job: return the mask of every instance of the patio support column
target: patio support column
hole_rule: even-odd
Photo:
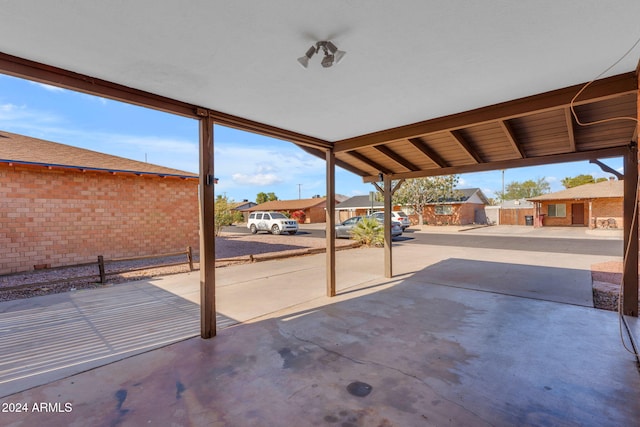
[[[639,249],[638,232],[638,215],[636,209],[636,198],[638,178],[638,151],[637,146],[633,143],[629,146],[629,151],[624,157],[624,247],[626,258],[626,262],[623,273],[623,297],[622,306],[623,314],[636,317],[638,316],[638,253]]]
[[[393,274],[392,271],[392,252],[391,217],[392,205],[391,201],[392,197],[391,180],[390,175],[384,174],[383,177],[384,213],[384,254],[385,276],[387,278],[391,278]]]
[[[201,323],[201,337],[207,339],[216,336],[215,280],[215,242],[214,219],[214,167],[213,128],[214,122],[208,113],[203,112],[203,116],[200,120],[200,139],[199,143],[200,149],[199,155],[200,165],[199,205],[200,211],[200,279]]]
[[[327,297],[334,297],[336,294],[336,280],[335,263],[336,259],[335,240],[335,154],[332,149],[326,151],[326,242],[326,277]]]

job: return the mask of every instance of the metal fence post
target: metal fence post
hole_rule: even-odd
[[[106,281],[105,268],[104,264],[104,260],[102,255],[98,255],[98,263],[100,278],[100,283],[105,285]]]

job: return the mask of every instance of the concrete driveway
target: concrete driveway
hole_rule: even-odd
[[[0,307],[2,340],[13,345],[0,347],[0,372],[10,372],[6,359],[20,365],[20,358],[29,353],[31,366],[39,366],[35,356],[48,360],[46,372],[33,372],[0,383],[4,395],[27,390],[1,399],[0,402],[71,402],[73,411],[62,414],[3,414],[8,425],[138,425],[145,424],[204,425],[419,425],[569,425],[602,426],[633,425],[640,416],[640,378],[632,357],[621,348],[616,313],[590,309],[583,289],[590,288],[589,265],[612,257],[498,249],[480,251],[458,246],[417,245],[404,242],[394,246],[394,279],[383,278],[382,249],[356,249],[340,252],[337,261],[338,297],[325,297],[324,254],[222,268],[217,271],[218,314],[224,322],[244,321],[242,325],[222,329],[214,340],[187,339],[172,345],[136,344],[136,338],[149,338],[163,329],[153,322],[136,325],[136,319],[170,314],[167,325],[192,325],[192,335],[197,335],[198,274],[190,273],[96,290],[70,293],[57,302],[42,297]],[[67,309],[54,325],[42,320],[31,325],[42,329],[15,331],[5,326],[14,316],[33,314],[36,304],[43,313],[54,313],[61,303],[74,308],[79,317]],[[46,338],[57,330],[75,331],[82,322],[91,326],[83,328],[73,359],[66,357],[64,344],[55,349]],[[131,347],[125,360],[98,359],[90,347],[93,333],[104,350],[129,340]],[[39,353],[41,348],[52,348],[48,354]],[[640,324],[632,322],[636,335]],[[126,291],[126,300],[116,298]]]
[[[220,268],[216,272],[218,322],[220,327],[272,317],[292,310],[313,309],[358,295],[377,292],[406,280],[426,286],[442,286],[587,307],[593,307],[589,265],[618,258],[609,256],[561,253],[506,249],[481,249],[467,246],[419,244],[408,240],[394,243],[394,279],[384,279],[383,251],[379,249],[355,249],[339,252],[336,265],[339,297],[331,300],[325,297],[325,255],[321,254]],[[87,290],[0,303],[0,333],[6,345],[0,346],[0,388],[13,392],[157,347],[198,334],[199,272],[192,272],[94,290]],[[468,235],[449,229],[453,236]],[[29,364],[24,364],[28,353]],[[67,331],[76,331],[69,337]],[[144,337],[143,343],[135,337]]]

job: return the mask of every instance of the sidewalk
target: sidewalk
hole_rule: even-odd
[[[542,227],[502,225],[492,226],[469,225],[465,226],[434,226],[424,225],[422,228],[418,226],[412,226],[410,229],[416,232],[425,233],[445,234],[452,233],[462,233],[476,235],[524,236],[535,238],[555,238],[588,239],[618,240],[623,238],[623,229],[589,229],[586,227]]]

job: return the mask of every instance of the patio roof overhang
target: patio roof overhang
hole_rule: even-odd
[[[153,14],[147,2],[128,3],[126,13],[103,2],[46,5],[30,0],[5,4],[0,32],[0,72],[198,119],[201,124],[201,185],[208,188],[202,201],[204,224],[202,235],[209,235],[213,201],[213,124],[219,124],[290,141],[327,160],[327,196],[334,197],[334,164],[361,176],[365,182],[378,181],[381,172],[388,190],[392,179],[490,170],[625,155],[625,171],[638,167],[629,154],[637,133],[638,114],[638,83],[637,54],[625,55],[616,63],[624,73],[596,80],[575,102],[575,111],[580,122],[626,118],[586,127],[577,125],[570,108],[573,98],[587,81],[618,58],[636,39],[627,28],[636,28],[640,3],[632,0],[584,6],[583,1],[522,3],[505,6],[503,2],[432,5],[416,0],[358,8],[354,2],[329,1],[321,7],[283,0],[263,4],[200,4],[189,9],[179,2],[153,2]],[[301,72],[294,60],[313,42],[330,38],[350,54],[336,69],[325,70],[318,66]],[[212,301],[212,282],[203,287],[204,300]],[[203,253],[213,254],[213,238],[206,239]],[[625,199],[633,202],[634,188],[625,189]],[[332,259],[328,259],[327,276],[335,275]],[[390,210],[390,193],[385,191],[385,210]],[[213,266],[212,258],[202,261],[205,271]],[[327,237],[327,253],[332,252],[332,240]],[[210,324],[214,305],[207,307]]]

